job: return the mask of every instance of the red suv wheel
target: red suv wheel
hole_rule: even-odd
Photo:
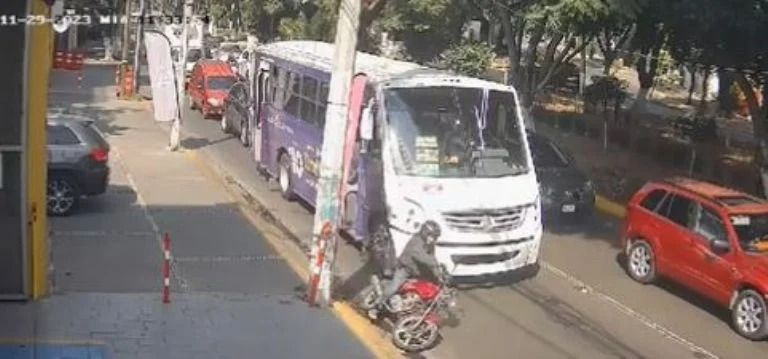
[[[648,284],[654,281],[656,276],[655,257],[652,247],[646,240],[635,240],[632,243],[628,252],[627,259],[627,273],[636,281],[644,284]]]

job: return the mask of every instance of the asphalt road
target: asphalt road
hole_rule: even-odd
[[[768,343],[754,343],[740,338],[728,327],[728,313],[678,286],[664,283],[657,286],[644,286],[631,281],[620,266],[618,254],[618,220],[597,215],[583,225],[547,229],[544,238],[541,271],[533,278],[495,287],[464,290],[458,300],[463,312],[459,326],[444,329],[444,342],[427,356],[437,358],[507,358],[511,357],[536,358],[768,358]],[[273,183],[269,183],[256,173],[251,161],[251,154],[234,139],[221,133],[218,121],[202,119],[199,113],[189,113],[186,109],[188,116],[184,126],[185,146],[203,151],[213,163],[228,174],[229,179],[262,197],[265,206],[301,239],[309,238],[312,218],[311,210],[300,204],[281,201]],[[342,260],[354,261],[354,249],[342,248]],[[339,263],[342,268],[350,267],[345,263]]]

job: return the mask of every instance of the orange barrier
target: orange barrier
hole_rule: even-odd
[[[66,52],[60,51],[56,51],[54,54],[53,69],[59,69],[75,71],[82,71],[84,64],[84,55],[81,53]]]
[[[123,64],[117,66],[115,74],[116,90],[116,96],[119,98],[130,98],[134,95],[135,87],[133,80],[133,70],[131,66],[127,64]]]
[[[56,51],[54,54],[53,64],[52,65],[53,69],[72,71],[78,71],[76,81],[78,89],[82,88],[84,60],[84,55],[81,53],[66,52],[60,51]]]

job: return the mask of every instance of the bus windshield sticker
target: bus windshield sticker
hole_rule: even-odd
[[[418,136],[417,138],[416,136],[415,146],[418,148],[438,148],[438,141],[436,136]]]

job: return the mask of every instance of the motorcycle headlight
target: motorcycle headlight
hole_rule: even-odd
[[[221,105],[222,103],[219,99],[213,98],[209,98],[207,101],[210,105],[216,107]]]

